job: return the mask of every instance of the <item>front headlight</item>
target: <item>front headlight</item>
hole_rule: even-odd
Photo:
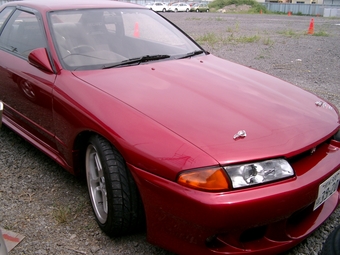
[[[245,164],[236,165],[228,166],[224,167],[231,180],[233,188],[238,188],[250,186],[264,183],[278,180],[292,176],[294,176],[294,171],[290,165],[286,160],[282,159],[274,159],[260,162]]]

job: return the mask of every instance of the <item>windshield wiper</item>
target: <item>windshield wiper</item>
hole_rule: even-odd
[[[196,51],[190,52],[182,56],[177,58],[177,59],[181,59],[188,58],[193,56],[198,55],[205,53],[206,52],[202,50],[198,50]]]
[[[154,61],[163,59],[170,58],[170,55],[146,55],[141,57],[128,59],[115,64],[108,65],[104,65],[103,68],[103,69],[107,69],[121,66],[139,64],[143,62]]]

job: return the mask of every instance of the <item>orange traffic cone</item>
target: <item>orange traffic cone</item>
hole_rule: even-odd
[[[290,10],[288,13],[288,16],[292,16],[290,15],[292,14]]]
[[[314,34],[314,19],[312,18],[310,22],[309,29],[308,30],[308,34],[312,34],[310,35]]]
[[[135,24],[134,33],[134,37],[139,38],[139,26],[137,21]]]

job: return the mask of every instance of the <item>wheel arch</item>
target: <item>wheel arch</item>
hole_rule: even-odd
[[[138,186],[136,181],[137,181],[129,165],[121,152],[121,148],[117,148],[116,144],[119,145],[115,142],[112,142],[112,139],[109,139],[103,135],[95,131],[85,130],[77,135],[74,142],[74,162],[75,168],[74,170],[75,174],[83,179],[86,179],[86,155],[89,142],[91,142],[92,138],[97,138],[106,140],[120,156],[127,172],[127,176],[130,177],[124,180],[131,180],[129,187],[130,193],[132,195],[131,199],[135,201],[133,213],[137,215],[133,222],[134,222],[125,233],[123,230],[122,235],[130,233],[136,233],[143,229],[144,232],[146,225],[146,220],[143,200]],[[111,233],[104,231],[110,236],[119,236],[122,234]],[[133,202],[129,205],[132,206]]]
[[[87,147],[88,142],[91,136],[96,135],[98,135],[102,137],[111,143],[118,151],[122,156],[125,161],[126,161],[125,157],[124,157],[120,147],[116,145],[119,145],[111,138],[109,138],[102,134],[98,132],[90,130],[83,130],[82,132],[78,133],[74,140],[73,151],[74,174],[79,177],[85,177],[85,155]]]
[[[87,131],[83,131],[77,135],[74,141],[73,152],[74,172],[75,175],[82,178],[85,178],[85,156],[87,143],[92,135],[96,134],[96,132],[85,130]]]
[[[110,143],[111,143],[114,148],[120,153],[124,160],[126,165],[128,165],[122,147],[116,142],[114,138],[110,137],[110,138],[98,132],[91,130],[84,130],[78,134],[75,138],[74,140],[73,151],[73,156],[74,174],[78,177],[83,178],[87,177],[85,175],[85,158],[88,142],[93,135],[98,135],[105,139]],[[131,169],[128,170],[131,172]]]

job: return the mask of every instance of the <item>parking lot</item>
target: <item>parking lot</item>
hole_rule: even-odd
[[[94,219],[87,193],[86,183],[76,179],[43,154],[17,136],[6,127],[2,127],[0,133],[0,213],[0,226],[24,235],[24,240],[9,254],[150,254],[170,255],[171,253],[147,243],[145,233],[115,239],[111,239],[101,232]],[[321,96],[340,108],[340,19],[316,17],[259,14],[255,15],[225,14],[211,13],[160,13],[196,40],[207,50],[217,56],[271,74]],[[285,254],[318,254],[326,237],[340,222],[340,209],[338,209],[327,222],[303,243]],[[307,33],[313,17],[314,35]]]

